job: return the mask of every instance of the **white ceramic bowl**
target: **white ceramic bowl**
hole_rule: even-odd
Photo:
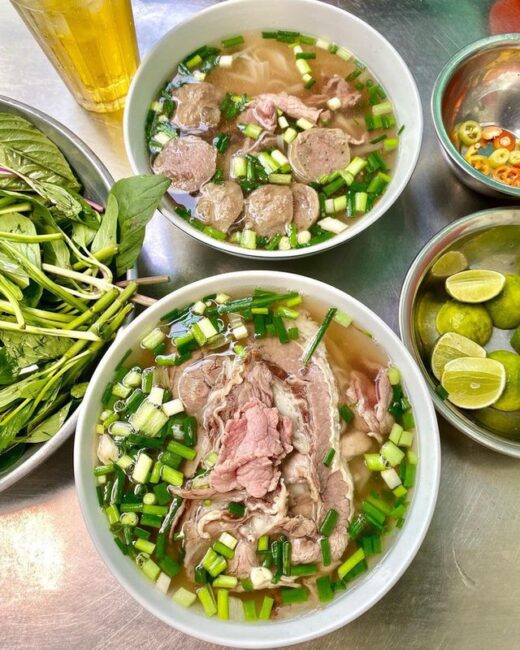
[[[76,434],[74,457],[76,483],[82,511],[90,534],[101,556],[116,578],[140,604],[166,623],[197,638],[227,646],[254,648],[266,648],[302,642],[330,632],[352,621],[372,606],[393,586],[409,565],[420,547],[431,520],[436,500],[440,473],[440,450],[437,423],[431,399],[421,373],[403,344],[384,322],[360,302],[337,289],[308,277],[271,271],[250,271],[219,275],[193,283],[170,294],[148,309],[133,322],[111,347],[100,362],[91,381],[82,405]],[[98,504],[93,473],[95,462],[95,430],[103,392],[123,354],[156,325],[162,315],[209,293],[246,291],[259,287],[277,290],[298,290],[325,307],[333,305],[350,314],[359,326],[369,331],[387,352],[393,364],[400,369],[404,386],[413,407],[417,430],[418,471],[410,507],[403,528],[395,532],[385,552],[360,579],[352,584],[348,590],[327,606],[301,617],[276,622],[247,624],[224,622],[190,609],[181,608],[155,588],[129,559],[123,555],[114,542],[105,516]]]
[[[364,62],[388,92],[394,105],[397,122],[406,126],[401,136],[396,165],[392,173],[392,180],[382,198],[369,213],[341,234],[313,247],[286,251],[247,250],[235,245],[215,240],[192,227],[175,213],[173,201],[166,196],[159,209],[165,216],[186,233],[212,247],[242,257],[276,259],[290,259],[306,256],[332,248],[354,237],[379,219],[392,205],[403,191],[411,176],[417,161],[421,144],[423,123],[421,104],[417,88],[409,69],[392,45],[372,27],[355,16],[336,7],[314,0],[229,0],[204,10],[171,29],[155,46],[143,60],[134,79],[127,99],[124,117],[124,135],[127,155],[134,172],[138,174],[150,173],[149,157],[144,136],[145,121],[151,103],[159,90],[172,76],[177,63],[196,47],[232,35],[250,30],[267,29],[290,29],[326,38],[344,46],[357,58]]]

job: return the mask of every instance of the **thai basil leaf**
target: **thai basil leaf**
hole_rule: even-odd
[[[70,259],[70,250],[67,244],[63,240],[49,241],[42,244],[44,262],[64,268],[70,268],[71,264]],[[59,232],[59,229],[51,213],[45,206],[35,199],[30,199],[33,206],[33,211],[31,217],[36,226],[39,233],[44,234]]]
[[[22,457],[24,452],[26,448],[26,444],[17,444],[6,451],[0,454],[0,472],[3,472],[13,465]]]
[[[75,177],[67,161],[59,149],[48,137],[26,120],[18,116],[8,113],[0,113],[0,165],[38,181],[46,181],[73,190],[79,190],[81,186]],[[14,182],[10,177],[0,178],[0,187],[14,189],[23,189],[23,181]]]
[[[2,425],[0,425],[0,452],[10,446],[16,436],[24,427],[30,419],[32,410],[32,402],[28,402]]]
[[[152,176],[137,176],[119,180],[112,188],[111,192],[117,199],[119,210],[118,214],[119,234],[118,241],[119,251],[116,257],[116,270],[117,276],[121,276],[135,264],[143,243],[146,226],[157,208],[162,197],[170,184],[170,180],[160,175]]]
[[[0,339],[7,349],[9,354],[15,359],[19,368],[23,368],[43,361],[60,358],[71,345],[70,339],[58,337],[54,337],[37,334],[31,334],[6,331],[0,331]]]
[[[88,387],[88,382],[84,382],[73,385],[71,388],[70,393],[70,395],[75,399],[82,399],[85,394]]]
[[[63,425],[67,417],[73,401],[70,401],[33,429],[28,436],[21,439],[25,442],[30,443],[40,443],[45,442],[55,435]]]
[[[94,253],[108,246],[117,245],[117,239],[118,212],[119,210],[117,197],[111,192],[108,197],[105,213],[102,217],[100,226],[90,248],[91,252]]]
[[[0,385],[5,385],[13,383],[17,378],[19,371],[18,366],[16,362],[9,353],[7,349],[4,347],[0,349]]]
[[[72,229],[71,239],[78,245],[85,248],[91,243],[94,238],[96,234],[96,230],[89,227],[82,223],[74,223]]]
[[[36,228],[30,219],[18,213],[8,213],[0,216],[0,232],[8,232],[29,235],[36,235]],[[18,242],[7,242],[9,246],[23,254],[30,261],[40,269],[41,266],[40,248],[38,244],[30,244]],[[24,288],[29,285],[29,279],[26,273],[18,267],[15,272],[9,274],[11,278],[15,283]],[[16,267],[16,263],[13,263],[8,256],[0,253],[0,268],[6,273],[9,266]]]

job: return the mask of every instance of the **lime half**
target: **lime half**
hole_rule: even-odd
[[[481,303],[496,297],[503,289],[505,282],[505,276],[495,271],[476,269],[460,272],[448,277],[445,284],[447,293],[457,300],[466,303]]]
[[[481,358],[465,357],[450,361],[446,364],[442,377],[442,385],[448,393],[448,398],[455,406],[466,409],[477,409],[484,408],[493,404],[499,399],[504,390],[506,382],[506,371],[501,362],[487,358]]]
[[[450,276],[465,270],[468,266],[468,262],[464,254],[458,251],[449,251],[441,256],[431,267],[431,275],[436,278],[440,279],[444,279]]]
[[[470,339],[454,332],[448,332],[439,338],[435,346],[432,354],[431,363],[432,370],[436,378],[440,380],[442,376],[444,368],[450,361],[463,357],[477,357],[482,358],[486,357],[486,350]]]
[[[504,366],[506,373],[506,383],[505,388],[501,396],[493,405],[494,408],[504,411],[513,411],[520,410],[520,355],[506,350],[498,350],[490,353],[489,358],[498,361]]]

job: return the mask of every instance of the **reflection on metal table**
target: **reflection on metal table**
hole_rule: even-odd
[[[313,648],[515,648],[520,630],[517,601],[520,591],[518,488],[517,462],[476,445],[441,420],[443,463],[440,496],[431,528],[415,561],[394,589],[370,611],[349,626],[308,645]],[[47,463],[0,496],[0,572],[2,583],[3,648],[57,648],[205,648],[209,645],[185,636],[153,618],[128,596],[100,561],[83,524],[75,494],[72,467],[72,441],[67,442]],[[276,269],[313,276],[336,286],[359,298],[396,330],[398,299],[405,272],[420,247],[445,224],[470,212],[501,204],[471,192],[455,179],[442,158],[434,136],[429,107],[431,87],[444,62],[458,49],[489,33],[489,0],[406,0],[338,0],[334,3],[370,22],[396,46],[413,72],[421,93],[425,118],[425,133],[421,158],[412,180],[398,202],[380,221],[351,242],[328,253],[294,262],[277,263]],[[7,1],[0,6],[0,92],[38,107],[64,123],[93,148],[116,178],[130,173],[123,146],[120,114],[100,115],[86,112],[76,104]],[[266,267],[260,262],[249,262],[210,250],[177,230],[158,214],[149,227],[140,263],[142,275],[170,273],[171,283],[156,290],[162,293],[203,277],[226,271]],[[134,11],[142,55],[171,26],[210,4],[210,0],[134,0]]]

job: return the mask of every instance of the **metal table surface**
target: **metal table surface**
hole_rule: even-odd
[[[518,648],[520,632],[520,512],[518,508],[518,462],[480,447],[441,421],[442,451],[442,479],[437,509],[428,535],[415,560],[398,584],[370,611],[350,625],[322,639],[306,644],[306,649],[419,648]],[[6,648],[130,648],[149,649],[180,647],[191,650],[211,647],[169,628],[142,609],[116,582],[96,553],[81,518],[73,481],[72,459],[73,441],[69,441],[44,465],[0,496],[0,591],[1,647]],[[435,78],[447,58],[463,45],[488,34],[489,0],[340,0],[335,3],[369,21],[397,47],[415,75],[423,101],[425,131],[422,153],[415,174],[399,201],[379,222],[352,241],[335,250],[294,263],[278,263],[276,269],[312,275],[357,296],[397,330],[397,308],[402,279],[417,250],[440,228],[462,215],[498,204],[473,193],[458,183],[444,163],[434,137],[429,108],[430,93]],[[99,155],[116,178],[130,173],[122,140],[121,115],[98,115],[85,112],[75,103],[7,0],[0,2],[0,92],[33,105],[60,120],[88,143]],[[181,233],[158,214],[149,227],[140,265],[145,274],[169,272],[173,281],[162,293],[208,275],[234,270],[266,267],[261,262],[251,262],[214,252]],[[134,0],[134,11],[142,54],[172,25],[210,4],[211,0]]]

